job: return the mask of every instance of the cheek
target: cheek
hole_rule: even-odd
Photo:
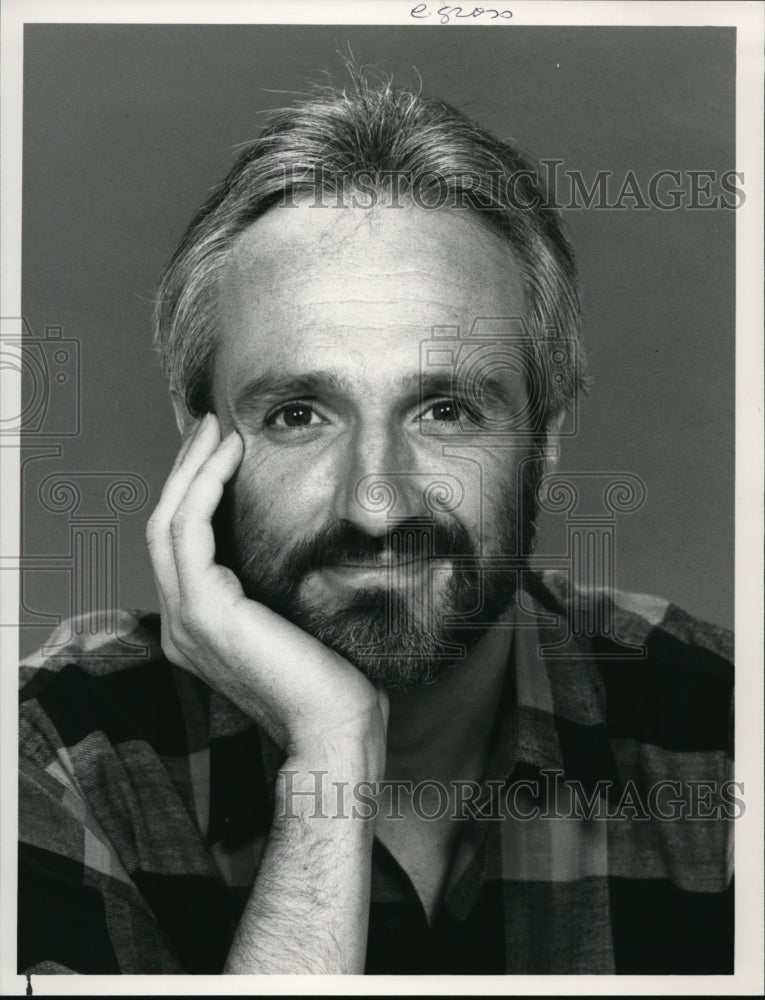
[[[247,448],[234,485],[237,514],[254,529],[271,536],[281,536],[292,540],[315,527],[325,524],[328,506],[327,489],[327,477],[318,474],[315,464],[277,461],[274,456],[257,456]]]
[[[449,470],[450,475],[459,481],[462,498],[452,515],[465,527],[474,541],[481,540],[489,541],[505,534],[507,521],[518,507],[518,454],[509,447],[492,446],[488,447],[468,447],[463,450],[458,461],[454,461]]]

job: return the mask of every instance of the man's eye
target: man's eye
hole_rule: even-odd
[[[442,400],[431,405],[423,414],[421,419],[426,421],[445,422],[455,422],[459,420],[460,414],[460,408],[456,401],[452,400]]]
[[[304,428],[318,425],[324,422],[312,407],[304,403],[290,403],[278,409],[266,418],[266,425],[277,429],[292,428]]]

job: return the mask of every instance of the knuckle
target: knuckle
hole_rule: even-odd
[[[178,612],[178,623],[181,627],[184,633],[190,638],[196,640],[203,634],[204,630],[196,604],[185,598],[180,601]]]
[[[183,540],[189,529],[189,520],[187,515],[182,512],[178,512],[172,519],[170,523],[170,532],[172,540],[175,542]]]

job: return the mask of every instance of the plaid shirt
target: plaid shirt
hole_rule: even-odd
[[[492,741],[491,761],[476,813],[465,819],[445,891],[430,925],[407,874],[377,839],[374,844],[366,973],[733,973],[732,819],[743,810],[738,787],[731,782],[732,716],[732,637],[656,598],[618,593],[586,602],[558,576],[528,574],[515,619],[513,655]],[[160,652],[158,615],[122,615],[117,637],[93,634],[83,621],[57,632],[42,653],[22,665],[20,780],[19,970],[23,972],[138,973],[215,973],[221,971],[268,835],[279,754],[246,716],[191,674],[169,663]]]

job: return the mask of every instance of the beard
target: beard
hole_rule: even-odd
[[[534,545],[538,507],[537,492],[544,466],[544,447],[542,443],[533,445],[503,492],[507,505],[489,534],[495,540],[496,551],[479,553],[464,526],[455,519],[433,516],[396,519],[381,536],[367,534],[348,521],[336,520],[287,548],[284,538],[270,538],[260,527],[265,519],[250,498],[239,499],[234,486],[228,484],[214,520],[217,548],[216,559],[236,572],[247,598],[263,603],[351,662],[376,685],[393,689],[434,682],[445,669],[464,659],[477,642],[501,619],[513,601]],[[387,583],[361,588],[330,604],[304,593],[311,574],[325,567],[348,565],[386,566]]]

